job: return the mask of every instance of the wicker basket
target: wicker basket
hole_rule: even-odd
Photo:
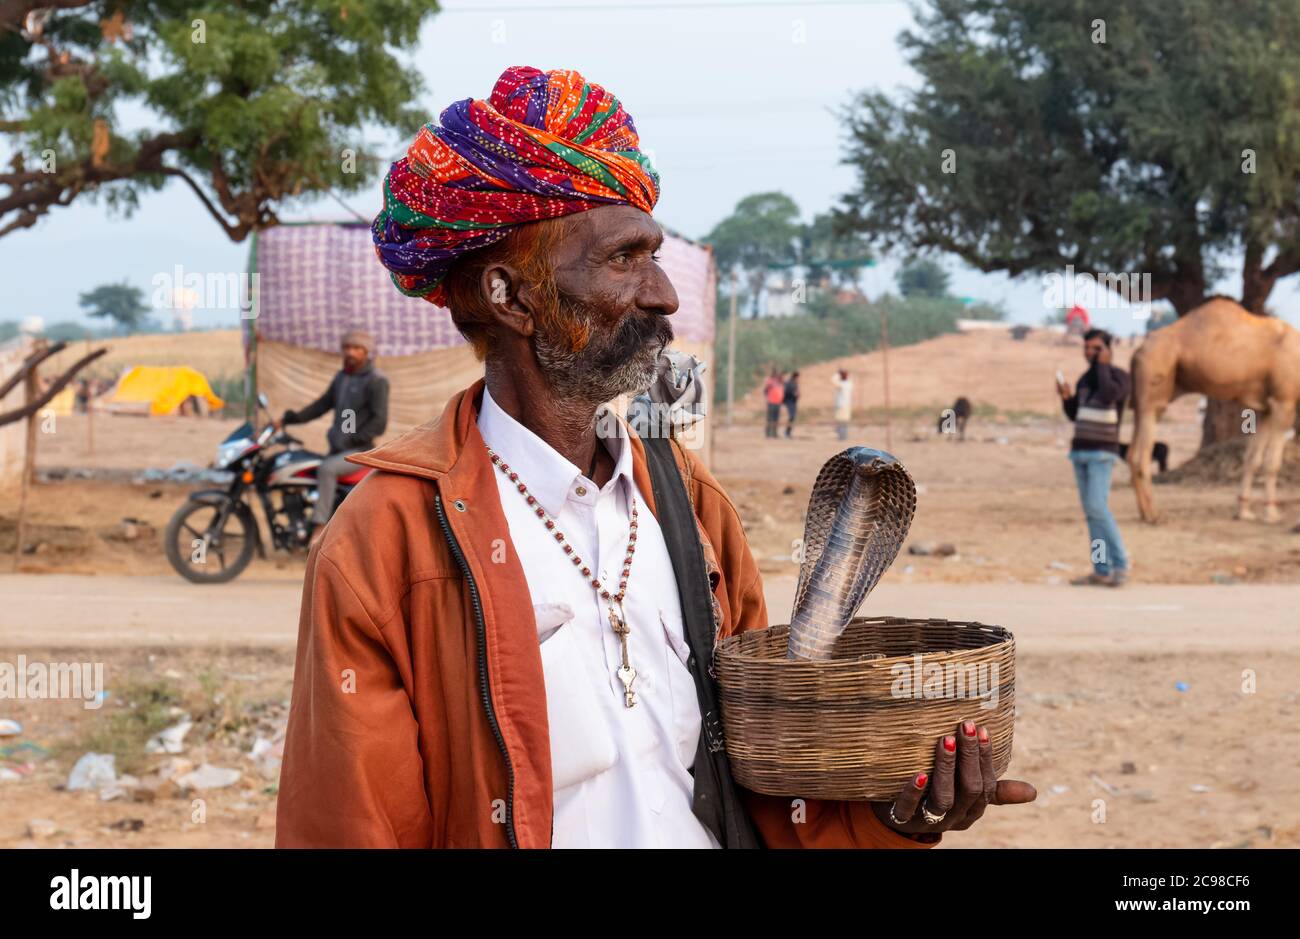
[[[918,620],[889,617],[860,617],[850,621],[827,662],[787,659],[788,626],[777,626],[729,637],[717,646],[715,658],[726,747],[736,781],[751,790],[772,795],[849,800],[891,801],[916,772],[932,770],[937,740],[968,719],[987,727],[992,739],[994,769],[1000,777],[1010,762],[1014,719],[1014,638],[1002,627],[937,619]],[[919,656],[921,682],[911,682]],[[953,676],[943,687],[934,675]],[[955,682],[962,675],[964,688]]]

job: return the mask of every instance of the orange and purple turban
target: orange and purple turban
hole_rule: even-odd
[[[502,73],[488,100],[464,99],[443,110],[439,125],[425,124],[404,158],[392,164],[384,184],[384,207],[371,226],[377,254],[401,292],[444,306],[446,293],[443,281],[455,258],[495,243],[521,224],[568,215],[609,204],[630,204],[650,214],[659,195],[659,177],[643,153],[632,118],[612,94],[575,71],[513,66]]]

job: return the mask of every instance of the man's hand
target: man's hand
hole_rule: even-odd
[[[1095,359],[1100,364],[1105,365],[1109,365],[1113,358],[1113,351],[1111,347],[1102,344]]]
[[[987,729],[967,720],[959,727],[956,734],[941,738],[936,745],[936,755],[932,776],[922,772],[909,781],[893,803],[872,803],[873,809],[884,824],[895,830],[911,834],[925,834],[967,829],[982,816],[987,806],[1028,803],[1036,799],[1036,789],[1028,783],[1016,780],[997,780],[993,766],[991,745]],[[939,817],[932,822],[926,820],[928,812],[930,818]]]
[[[1058,393],[1063,400],[1068,400],[1072,394],[1069,384],[1063,381],[1058,381],[1056,385]]]

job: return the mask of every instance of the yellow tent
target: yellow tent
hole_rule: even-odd
[[[202,373],[188,366],[161,367],[157,366],[135,366],[124,373],[107,399],[109,408],[126,410],[145,409],[152,415],[165,415],[173,413],[184,401],[193,396],[205,399],[212,410],[222,407],[225,403],[212,392],[210,385]]]
[[[51,413],[57,416],[65,416],[70,415],[74,412],[76,389],[70,386],[65,388],[52,398],[40,414]]]

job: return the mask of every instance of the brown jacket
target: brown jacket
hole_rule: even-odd
[[[476,426],[482,382],[451,398],[440,417],[373,451],[349,459],[375,469],[338,510],[306,568],[293,693],[279,793],[277,845],[281,847],[550,847],[552,825],[551,767],[543,673],[531,601],[522,568],[511,545],[492,467]],[[768,624],[761,581],[735,509],[709,472],[693,457],[676,448],[703,534],[724,636]],[[885,827],[865,803],[807,801],[805,819],[793,824],[791,800],[746,793],[746,806],[769,847],[922,847]],[[644,449],[634,437],[634,479],[654,510]],[[461,565],[467,567],[478,590],[472,592]]]

